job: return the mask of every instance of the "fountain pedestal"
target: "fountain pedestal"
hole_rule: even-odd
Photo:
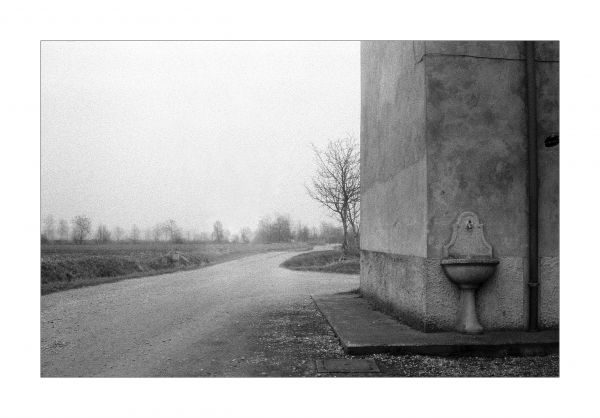
[[[483,328],[477,319],[475,296],[476,290],[494,274],[499,261],[493,257],[492,247],[488,244],[483,235],[483,225],[479,221],[477,215],[471,212],[464,212],[459,217],[453,228],[453,234],[451,240],[443,249],[444,257],[441,261],[442,269],[448,278],[459,287],[461,293],[457,313],[456,330],[463,333],[476,334],[483,332]]]

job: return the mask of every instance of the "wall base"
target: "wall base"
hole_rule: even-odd
[[[447,279],[441,268],[440,259],[398,255],[386,253],[361,250],[361,274],[360,289],[362,294],[377,308],[397,317],[414,328],[425,332],[448,331],[455,330],[458,311],[460,294],[458,288]],[[519,257],[499,257],[500,263],[496,273],[477,291],[476,300],[478,318],[485,330],[526,330],[527,322],[526,260]],[[551,281],[542,287],[541,305],[544,321],[543,328],[555,328],[558,324],[558,312],[545,307],[557,305],[558,283],[554,286]],[[548,292],[552,297],[545,296]]]

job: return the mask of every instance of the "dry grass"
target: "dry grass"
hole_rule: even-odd
[[[307,271],[314,271],[334,273],[355,274],[360,274],[360,260],[358,256],[348,256],[342,259],[342,252],[338,250],[327,250],[325,251],[314,251],[297,255],[285,261],[281,266],[292,270]]]
[[[230,244],[196,243],[174,244],[164,242],[152,243],[121,243],[99,244],[88,243],[80,245],[72,244],[44,244],[41,248],[41,288],[42,294],[63,290],[115,281],[129,278],[162,274],[182,270],[195,269],[249,255],[270,251],[293,250],[306,250],[311,248],[304,243],[253,244]]]

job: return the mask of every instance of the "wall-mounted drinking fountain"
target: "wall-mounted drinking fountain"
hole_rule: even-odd
[[[474,212],[463,212],[454,225],[451,239],[449,243],[443,247],[443,258],[441,262],[442,268],[447,277],[460,288],[460,302],[457,320],[457,331],[465,333],[476,334],[484,331],[477,318],[475,301],[475,293],[479,286],[492,276],[499,262],[493,255],[492,247],[485,239],[483,233],[483,226]]]

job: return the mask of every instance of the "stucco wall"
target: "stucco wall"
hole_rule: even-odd
[[[424,41],[423,53],[429,57],[440,55],[452,56],[457,57],[462,56],[466,56],[482,58],[524,60],[525,58],[525,48],[523,42],[489,41]]]
[[[452,226],[461,212],[470,211],[477,213],[484,226],[485,235],[501,262],[495,275],[479,289],[477,299],[477,308],[481,323],[486,328],[523,328],[526,322],[524,261],[527,254],[528,237],[527,198],[527,142],[525,88],[525,63],[519,59],[521,52],[520,43],[498,42],[490,44],[483,42],[438,42],[426,45],[425,65],[427,97],[426,117],[428,206],[428,255],[431,265],[427,279],[426,302],[426,329],[452,329],[459,300],[458,292],[445,276],[439,265],[442,247],[450,239]]]
[[[527,265],[528,237],[526,92],[524,44],[517,42],[364,42],[362,46],[362,108],[361,131],[362,208],[361,225],[361,292],[424,330],[453,329],[459,293],[444,275],[439,264],[442,247],[451,236],[451,227],[460,213],[467,210],[477,212],[484,225],[484,232],[500,262],[497,272],[478,292],[477,307],[482,325],[488,329],[524,328],[527,322]],[[540,43],[537,52],[538,72],[540,191],[540,293],[541,297],[540,322],[546,327],[558,326],[558,148],[544,148],[543,139],[551,133],[558,133],[558,47],[556,43]]]
[[[499,257],[500,263],[494,275],[478,290],[476,301],[478,317],[481,324],[485,329],[523,329],[526,325],[527,317],[526,302],[527,304],[526,283],[524,272],[527,267],[525,260],[521,257]],[[425,314],[423,327],[426,331],[449,330],[454,329],[459,303],[459,292],[457,287],[450,282],[441,269],[439,259],[428,258],[426,263],[427,267],[427,277],[425,293]]]
[[[423,43],[403,42],[363,42],[361,48],[362,85],[361,142],[361,292],[383,308],[399,315],[417,327],[421,326],[424,315],[424,263],[427,251],[426,236],[426,200],[427,194],[426,173],[424,67],[422,60]]]
[[[361,49],[362,80],[361,145],[361,249],[407,255],[426,256],[426,187],[425,106],[424,69],[417,52],[420,47],[410,42],[363,42]]]
[[[549,148],[545,147],[544,141],[549,135],[559,134],[559,42],[538,42],[536,46],[536,76],[538,108],[537,116],[538,124],[539,214],[539,242],[540,264],[539,272],[540,288],[540,301],[539,318],[541,327],[556,327],[559,323],[559,153],[560,145]]]
[[[527,143],[525,101],[525,67],[522,61],[471,58],[460,56],[426,56],[427,122],[428,243],[428,257],[439,258],[443,244],[450,238],[452,225],[460,213],[468,210],[477,213],[484,224],[484,231],[497,256],[525,256],[527,249]]]
[[[400,317],[403,321],[416,328],[424,330],[425,306],[425,283],[427,258],[401,255],[363,250],[361,250],[361,292],[363,296],[371,300],[379,309]]]

